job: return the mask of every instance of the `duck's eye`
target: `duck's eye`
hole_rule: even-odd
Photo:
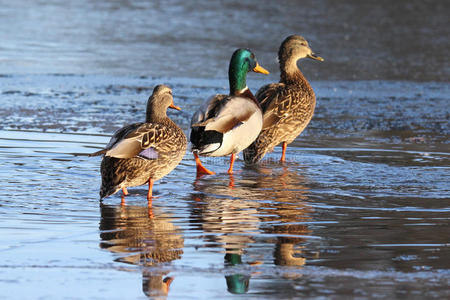
[[[254,68],[256,65],[256,60],[254,58],[252,59],[247,58],[246,60],[247,64],[251,67],[249,68]]]

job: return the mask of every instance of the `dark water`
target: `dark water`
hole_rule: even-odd
[[[445,0],[391,0],[370,1],[346,0],[337,2],[333,0],[304,0],[256,1],[252,0],[210,1],[204,0],[194,1],[170,0],[166,1],[126,0],[105,1],[97,0],[62,1],[56,0],[34,1],[3,1],[0,6],[0,73],[28,73],[124,74],[179,77],[221,77],[225,75],[231,53],[238,47],[249,47],[254,50],[262,65],[273,72],[277,71],[276,53],[281,42],[286,36],[294,33],[303,35],[310,43],[313,49],[326,59],[326,64],[305,61],[301,64],[309,79],[358,80],[387,79],[391,80],[450,81],[450,65],[448,56],[450,29],[448,16],[450,2]]]
[[[435,298],[450,298],[450,242],[449,235],[450,197],[449,97],[447,46],[446,1],[399,1],[390,5],[360,4],[349,0],[336,7],[329,1],[284,1],[263,5],[252,2],[187,4],[183,2],[80,1],[67,4],[49,1],[32,4],[21,0],[0,6],[0,75],[0,180],[3,184],[0,193],[0,299],[114,298],[119,299],[171,298],[175,299],[248,298],[258,299]],[[234,176],[226,175],[227,158],[205,159],[205,164],[218,174],[195,180],[193,157],[189,152],[176,170],[155,184],[153,210],[147,208],[145,187],[131,188],[124,207],[118,194],[100,203],[98,199],[100,159],[86,156],[105,145],[113,131],[127,123],[143,120],[145,103],[154,85],[165,82],[174,89],[175,101],[184,111],[169,114],[187,133],[190,115],[207,96],[227,90],[226,70],[230,51],[243,44],[254,48],[261,64],[275,73],[269,76],[250,74],[248,83],[252,91],[277,77],[274,56],[281,37],[294,31],[305,35],[326,59],[325,63],[301,63],[317,94],[317,111],[309,127],[288,149],[288,162],[279,165],[280,149],[275,149],[259,168],[246,168],[238,159]],[[223,22],[232,19],[232,24],[224,28]],[[169,291],[163,283],[172,280]]]

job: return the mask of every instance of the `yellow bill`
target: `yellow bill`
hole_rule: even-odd
[[[324,61],[325,60],[321,57],[316,55],[317,54],[312,53],[310,54],[309,54],[306,56],[312,59],[320,61]]]
[[[253,71],[259,73],[265,74],[269,74],[269,71],[260,66],[257,62],[255,68],[253,68]]]

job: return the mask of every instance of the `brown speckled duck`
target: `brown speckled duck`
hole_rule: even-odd
[[[101,165],[102,184],[100,191],[101,199],[113,194],[122,189],[124,195],[128,194],[127,187],[139,186],[148,183],[149,187],[147,197],[149,207],[151,203],[153,182],[163,177],[172,171],[179,163],[185,154],[187,143],[186,137],[182,130],[166,115],[167,108],[181,109],[173,104],[172,90],[167,85],[158,85],[154,89],[152,94],[148,100],[145,123],[135,123],[124,127],[115,132],[105,149],[91,155],[104,155]]]
[[[306,127],[310,121],[313,115],[316,102],[314,91],[296,64],[298,60],[307,57],[316,60],[323,61],[323,59],[313,53],[307,42],[303,37],[296,35],[291,35],[284,40],[280,47],[278,55],[281,73],[279,83],[269,84],[262,87],[257,92],[256,97],[260,103],[263,111],[263,125],[262,130],[258,137],[248,148],[244,150],[244,159],[247,164],[254,164],[260,161],[264,157],[267,152],[271,152],[276,145],[282,142],[282,153],[281,162],[285,162],[285,157],[287,144],[291,143]]]

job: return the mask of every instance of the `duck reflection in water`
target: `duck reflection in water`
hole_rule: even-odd
[[[115,261],[141,266],[143,270],[143,293],[150,297],[164,297],[168,295],[170,284],[174,281],[172,277],[168,276],[167,263],[180,258],[183,253],[184,241],[183,236],[179,228],[172,223],[170,216],[155,208],[150,208],[135,206],[120,206],[106,205],[101,203],[100,239],[101,237],[100,247],[114,253],[117,257]]]
[[[272,199],[269,203],[266,202],[261,205],[259,210],[261,218],[261,230],[265,233],[277,236],[273,255],[275,265],[284,266],[293,266],[302,267],[306,262],[303,243],[307,242],[305,236],[309,235],[310,231],[305,223],[311,220],[311,216],[312,208],[306,204],[308,199],[308,188],[305,187],[306,183],[306,178],[297,171],[290,171],[288,167],[283,167],[279,174],[273,174],[274,170],[261,167],[257,169],[260,175],[257,179],[257,183],[252,187],[262,189],[265,195],[263,199]]]
[[[225,275],[226,282],[227,286],[227,290],[231,293],[236,294],[243,294],[248,292],[250,279],[251,278],[250,274],[235,273],[230,275]],[[243,264],[242,259],[242,255],[238,253],[233,253],[233,249],[227,249],[225,256],[225,266],[231,268],[238,265]],[[237,250],[240,251],[242,250]]]
[[[227,178],[203,178],[194,182],[194,189],[197,193],[192,194],[192,202],[191,215],[197,230],[203,230],[206,244],[221,247],[225,250],[225,277],[228,291],[232,293],[248,293],[251,276],[257,273],[257,265],[263,263],[281,266],[302,267],[306,262],[304,247],[306,237],[310,232],[305,223],[311,220],[310,214],[312,210],[306,203],[308,195],[307,180],[304,176],[300,175],[301,171],[291,171],[289,167],[277,168],[267,168],[260,166],[245,169],[244,180],[240,180],[238,176],[232,188],[226,186]],[[256,240],[273,245],[273,261],[261,261],[267,252],[259,247],[252,247]],[[289,268],[283,271],[286,277],[292,276]],[[251,258],[244,263],[246,256]]]
[[[235,294],[242,294],[248,291],[251,274],[252,270],[245,265],[242,261],[242,257],[248,244],[254,243],[253,236],[258,233],[258,221],[257,212],[258,202],[231,197],[232,194],[239,195],[246,193],[238,187],[230,188],[220,182],[212,181],[208,177],[207,182],[197,180],[194,190],[201,192],[192,194],[191,218],[196,227],[195,229],[203,231],[204,235],[205,244],[215,247],[221,247],[225,253],[224,262],[226,269],[226,273],[225,277],[227,286],[229,292]]]

